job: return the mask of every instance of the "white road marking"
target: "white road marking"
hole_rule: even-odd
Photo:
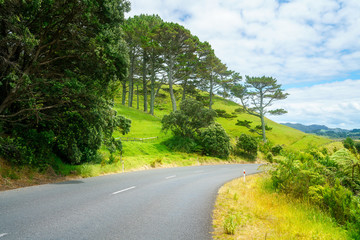
[[[201,170],[200,171],[196,171],[193,173],[203,173],[205,171]]]
[[[132,189],[136,188],[136,186],[133,186],[128,188],[118,191],[114,192],[111,194],[113,195],[127,191]]]
[[[0,238],[5,236],[9,234],[7,233],[2,233],[1,235],[0,233]]]
[[[175,175],[171,175],[173,176],[169,176],[164,179],[169,179],[174,178],[177,176]]]

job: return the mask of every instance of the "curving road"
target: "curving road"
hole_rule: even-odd
[[[223,165],[188,167],[149,170],[104,176],[60,183],[43,185],[8,191],[0,192],[0,240],[21,239],[91,239],[156,240],[169,239],[173,240],[188,239],[194,240],[211,239],[212,225],[212,211],[218,189],[227,181],[241,176],[244,168],[247,174],[256,173],[259,165],[253,164],[237,165]]]

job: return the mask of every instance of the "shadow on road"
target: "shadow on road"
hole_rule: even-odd
[[[53,183],[57,185],[70,184],[78,184],[85,183],[83,181],[79,180],[72,180],[68,181],[55,183]]]

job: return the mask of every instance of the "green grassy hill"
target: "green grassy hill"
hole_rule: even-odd
[[[178,155],[178,153],[173,153],[162,144],[163,141],[171,137],[171,133],[165,133],[161,131],[161,118],[165,115],[171,113],[171,107],[169,95],[164,91],[159,92],[161,97],[156,100],[155,113],[155,117],[149,114],[135,108],[130,108],[121,104],[119,99],[116,100],[115,108],[119,114],[131,119],[132,123],[130,133],[124,136],[116,132],[114,137],[131,137],[138,138],[159,137],[156,139],[143,142],[123,141],[123,157],[134,157],[147,156],[150,158],[167,155]],[[277,123],[266,118],[267,124],[274,129],[267,133],[268,140],[275,144],[279,144],[284,146],[284,148],[301,150],[311,146],[321,146],[330,143],[330,139],[318,136],[306,134],[300,131]],[[253,121],[254,126],[260,124],[260,119],[246,113],[236,114],[236,117],[231,119],[218,117],[216,121],[222,125],[230,137],[235,141],[236,137],[243,133],[250,134],[247,128],[234,125],[239,120],[245,120]],[[217,96],[214,99],[213,109],[219,109],[224,110],[230,114],[234,113],[236,109],[240,108],[240,105]],[[140,97],[140,109],[143,109],[143,102]],[[205,96],[207,93],[200,93]],[[136,100],[134,104],[136,108]],[[179,99],[177,103],[179,106]]]

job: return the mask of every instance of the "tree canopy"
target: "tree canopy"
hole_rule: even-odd
[[[246,76],[245,83],[243,84],[237,84],[232,87],[231,91],[234,96],[240,99],[245,111],[250,114],[260,118],[261,120],[261,126],[263,141],[266,142],[266,127],[265,120],[264,116],[268,113],[274,115],[279,115],[284,114],[287,112],[283,109],[268,110],[274,101],[286,99],[289,94],[285,93],[280,84],[278,84],[276,79],[271,77],[252,77]],[[245,122],[244,126],[248,127],[250,122]],[[239,124],[241,125],[241,121]]]
[[[121,25],[124,21],[124,12],[129,10],[130,3],[125,0],[94,0],[84,1],[64,0],[54,1],[50,0],[36,1],[6,0],[0,2],[0,137],[8,135],[26,138],[32,129],[39,133],[47,133],[52,136],[48,142],[50,148],[71,163],[77,163],[85,161],[95,154],[102,142],[114,143],[111,134],[111,130],[117,127],[122,128],[124,133],[129,131],[129,121],[117,115],[112,108],[113,98],[120,81],[125,78],[128,68],[128,57],[126,43],[122,37]]]

